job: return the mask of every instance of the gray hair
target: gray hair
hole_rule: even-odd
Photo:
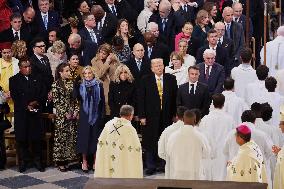
[[[203,56],[208,55],[206,54],[211,54],[215,56],[216,56],[216,52],[214,50],[210,49],[206,49],[203,54]]]
[[[155,22],[151,22],[147,24],[147,28],[146,31],[150,32],[153,26],[154,28],[154,26],[158,27],[158,24]]]
[[[54,42],[51,48],[51,52],[56,53],[62,53],[66,51],[66,47],[64,43],[60,40],[58,40]]]
[[[120,111],[120,115],[121,117],[126,116],[130,116],[134,114],[134,108],[132,106],[128,105],[123,105],[122,107],[121,105]]]

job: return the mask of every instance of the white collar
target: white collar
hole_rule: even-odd
[[[197,81],[193,83],[191,81],[187,81],[189,82],[189,85],[194,84],[194,86],[196,86],[198,82],[199,81]]]
[[[41,12],[41,16],[44,17],[42,16],[47,15],[48,17],[48,12],[45,13]]]
[[[217,44],[213,47],[212,48],[209,44],[209,47],[210,49],[214,49],[216,52],[217,46]]]
[[[13,34],[15,34],[15,32],[18,32],[18,36],[20,34],[20,30],[16,31],[13,27],[12,30]]]
[[[39,55],[35,54],[34,54],[38,59],[38,60],[42,61],[40,60],[44,57]]]
[[[135,58],[136,63],[138,61],[140,61],[142,64],[142,59],[139,59]]]
[[[159,78],[155,73],[155,78],[156,80],[161,79],[162,82],[163,80],[163,73]]]
[[[89,28],[85,26],[85,27],[89,33],[92,32],[94,32],[94,29],[89,29]]]
[[[223,38],[225,37],[222,36],[218,39],[222,42],[223,42]]]

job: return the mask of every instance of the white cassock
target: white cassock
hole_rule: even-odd
[[[284,96],[284,69],[280,70],[279,69],[276,73],[275,77],[277,81],[277,93],[278,91],[280,95]]]
[[[203,134],[191,125],[184,125],[178,130],[172,134],[169,138],[166,150],[167,157],[166,162],[169,168],[166,174],[169,177],[166,179],[172,179],[193,180],[205,180],[205,166],[203,163],[202,159],[209,158],[210,156],[210,147],[206,138]]]
[[[265,86],[265,81],[264,81],[257,80],[253,82],[248,84],[245,90],[245,94],[244,98],[249,107],[250,106],[255,102],[257,102],[259,103],[263,102],[263,98],[266,93],[268,92]]]
[[[270,160],[273,155],[272,150],[273,143],[272,142],[268,137],[266,133],[265,133],[259,129],[257,129],[255,125],[253,123],[245,122],[244,124],[248,126],[251,130],[251,138],[259,147],[264,157],[264,161],[266,166],[266,172],[268,176],[271,175],[270,164]],[[235,157],[237,154],[239,146],[236,142],[235,136],[236,130],[234,129],[228,134],[226,139],[225,142],[225,146],[223,151],[226,157],[227,162],[228,161],[232,161],[233,157]],[[267,177],[268,179],[269,188],[272,188],[272,182],[271,177]]]
[[[158,154],[161,159],[167,160],[166,151],[168,140],[171,135],[176,131],[180,129],[184,124],[181,120],[179,120],[175,123],[174,123],[166,128],[165,128],[160,137],[158,143]],[[168,173],[170,168],[166,161],[165,170],[165,178],[169,178]]]
[[[181,68],[176,70],[172,69],[172,67],[171,66],[167,66],[165,69],[165,73],[169,73],[175,76],[177,81],[177,85],[179,86],[187,82],[188,82],[188,67],[187,67],[183,65]]]
[[[275,167],[274,178],[273,185],[274,189],[283,189],[284,187],[284,146],[283,146],[281,151],[278,153],[277,158],[277,162]]]
[[[260,101],[262,103],[268,102],[272,108],[273,110],[272,114],[272,118],[268,121],[271,125],[278,127],[278,126],[280,122],[280,108],[283,104],[284,106],[284,96],[282,96],[277,92],[266,92],[266,93],[262,95],[262,97]]]
[[[256,72],[251,65],[245,65],[241,64],[237,67],[234,67],[231,72],[231,76],[235,81],[234,85],[234,89],[236,93],[236,95],[244,99],[245,89],[247,85],[247,84],[251,83],[257,80]]]
[[[245,103],[244,99],[241,98],[237,96],[235,92],[231,91],[223,91],[222,93],[225,97],[225,101],[223,109],[226,112],[231,115],[237,125],[241,123],[242,123],[241,118],[241,116],[244,111],[249,109],[248,105]],[[210,108],[210,110],[213,110],[214,108],[213,103],[212,101]]]
[[[115,118],[107,122],[98,140],[97,150],[96,155],[95,170],[94,177],[113,178],[143,178],[143,173],[142,152],[141,145],[136,131],[134,127],[132,126],[130,121],[123,118]]]
[[[258,145],[252,140],[251,141],[246,143],[239,147],[237,155],[233,158],[232,162],[229,165],[227,169],[227,180],[229,181],[244,182],[250,182],[267,183],[265,166],[264,161],[264,159],[261,151]]]
[[[225,179],[226,169],[226,162],[224,154],[222,152],[224,145],[225,141],[225,137],[235,126],[233,118],[227,113],[224,111],[220,109],[215,109],[211,111],[210,110],[209,114],[203,117],[199,125],[199,129],[207,138],[209,142],[209,144],[211,148],[211,159],[206,162],[208,170],[207,173],[207,180],[221,181]]]
[[[277,71],[277,70],[284,69],[284,52],[283,54],[284,48],[284,37],[282,36],[277,36],[273,41],[267,42],[266,49],[266,65],[269,69],[269,75],[274,77]],[[264,49],[263,47],[260,53],[261,61],[262,64],[264,64]]]

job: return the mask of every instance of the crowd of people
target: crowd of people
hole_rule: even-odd
[[[283,116],[284,112],[280,106],[284,105],[283,76],[284,64],[280,52],[283,47],[281,42],[284,38],[284,26],[278,27],[276,40],[269,42],[265,53],[261,49],[262,25],[258,15],[263,15],[262,4],[256,0],[250,8],[249,23],[250,29],[247,34],[245,30],[247,20],[244,15],[245,1],[219,0],[170,0],[105,0],[95,1],[83,0],[71,2],[64,8],[64,1],[52,1],[46,0],[9,2],[2,0],[0,4],[0,48],[1,52],[0,65],[0,85],[2,89],[1,101],[3,106],[0,116],[3,120],[7,112],[14,112],[13,122],[19,163],[19,173],[34,165],[40,171],[45,171],[42,140],[45,132],[40,113],[52,113],[56,115],[55,122],[53,153],[53,161],[61,172],[69,171],[71,165],[80,161],[82,171],[87,172],[91,169],[97,170],[96,176],[117,177],[143,177],[143,166],[147,175],[165,171],[165,178],[221,181],[225,180],[263,182],[276,189],[284,187],[283,152],[284,137]],[[1,129],[0,168],[5,168],[5,146],[4,133]],[[246,34],[248,38],[256,37],[256,55],[245,43]],[[137,132],[142,135],[142,147],[139,141]],[[256,63],[256,69],[251,65],[254,58]],[[130,163],[134,163],[136,170],[131,169]],[[131,124],[136,124],[136,131],[132,128]],[[266,65],[262,65],[266,54]],[[279,123],[282,131],[278,128]]]

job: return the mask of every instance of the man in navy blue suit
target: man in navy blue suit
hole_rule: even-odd
[[[204,83],[208,85],[209,91],[210,96],[217,93],[222,93],[223,89],[223,85],[225,77],[225,71],[223,66],[215,62],[215,59],[216,53],[214,50],[210,49],[206,49],[203,54],[204,60],[204,62],[197,65],[199,66],[200,72],[199,80],[197,81]]]
[[[49,0],[39,0],[38,3],[39,11],[36,12],[35,20],[35,24],[39,34],[42,37],[47,38],[49,29],[54,28],[59,28],[60,26],[60,17],[58,13],[49,9],[50,3],[49,5]]]

